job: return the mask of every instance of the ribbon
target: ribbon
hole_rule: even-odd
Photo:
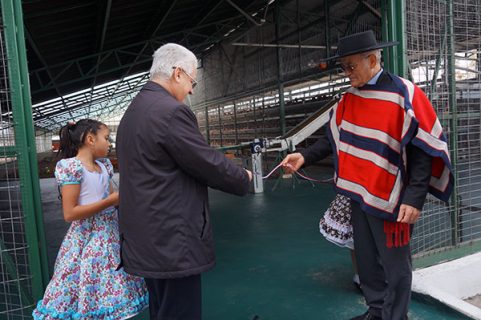
[[[294,171],[295,174],[306,180],[319,183],[331,183],[333,179],[332,178],[324,180],[319,180],[311,178],[302,174],[297,171]],[[282,166],[282,163],[280,163],[265,176],[262,177],[262,179],[266,179],[270,177],[274,172]],[[288,167],[293,168],[291,164],[287,164]]]

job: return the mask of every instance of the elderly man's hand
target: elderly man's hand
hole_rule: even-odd
[[[398,222],[404,223],[413,224],[419,219],[420,215],[420,210],[416,208],[406,204],[401,204],[397,221]]]
[[[281,164],[283,168],[287,173],[291,173],[296,171],[301,168],[305,161],[304,157],[299,153],[292,153],[294,154],[290,154],[284,158]]]

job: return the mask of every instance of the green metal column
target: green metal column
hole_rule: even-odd
[[[209,117],[209,105],[205,105],[205,127],[206,141],[209,146],[211,142],[210,140],[210,136]],[[208,98],[207,93],[206,82],[207,84],[206,78],[206,74],[205,69],[202,69],[202,77],[203,87],[204,101],[207,101]]]
[[[220,147],[223,147],[223,139],[222,128],[222,124],[221,109],[222,105],[220,105],[217,107],[218,113],[218,127],[220,138]]]
[[[29,82],[23,24],[21,1],[9,0],[1,0],[3,20],[5,24],[6,48],[9,61],[8,68],[15,133],[15,147],[17,154],[23,211],[25,219],[26,236],[29,247],[29,265],[32,276],[32,292],[34,301],[40,299],[49,280],[45,238],[43,226],[43,219],[41,207],[40,191],[36,153],[35,137],[31,107]]]
[[[237,116],[237,107],[235,99],[233,102],[234,116],[234,121],[235,139],[235,145],[238,145],[239,143],[238,133]]]
[[[406,50],[407,43],[406,36],[406,5],[405,1],[393,1],[390,3],[394,3],[395,9],[395,24],[396,28],[395,32],[396,36],[396,39],[399,43],[396,48],[396,53],[395,57],[397,62],[398,74],[400,76],[406,78],[408,77],[407,48]]]
[[[325,57],[328,58],[330,57],[330,51],[331,47],[330,42],[330,5],[329,0],[325,0],[324,3],[324,21],[325,37],[326,49],[326,53]]]
[[[205,106],[205,120],[206,138],[207,144],[211,145],[210,144],[210,136],[209,119],[209,114],[208,112],[209,106]]]
[[[397,41],[400,43],[396,46],[387,48],[383,50],[385,65],[384,67],[389,71],[402,77],[407,78],[408,72],[407,54],[406,45],[407,44],[406,37],[406,28],[405,24],[406,8],[405,1],[395,1],[383,0],[381,4],[382,10],[382,18],[381,22],[382,26],[382,37],[383,41]]]
[[[458,157],[457,135],[458,133],[457,126],[458,122],[457,115],[456,87],[455,70],[455,56],[454,33],[454,23],[453,0],[447,1],[448,10],[447,29],[447,77],[449,89],[449,103],[451,118],[449,134],[449,146],[450,148],[452,165],[454,170],[454,186],[451,198],[451,201],[454,207],[454,211],[452,215],[452,244],[456,246],[459,242],[459,226],[458,222],[460,218],[460,210],[457,187],[458,185],[458,177],[456,164]]]
[[[282,69],[281,50],[279,46],[278,46],[276,50],[277,66],[277,77],[278,85],[279,103],[280,125],[280,132],[282,136],[286,133],[285,114],[284,89],[284,85],[282,81]],[[280,4],[276,1],[275,12],[275,31],[276,43],[279,45],[280,31],[280,9],[281,11]]]

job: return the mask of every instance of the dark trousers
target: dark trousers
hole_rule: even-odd
[[[355,252],[360,280],[363,294],[369,307],[369,311],[373,316],[380,317],[385,320],[402,320],[407,319],[407,314],[411,296],[412,268],[410,246],[387,248],[386,243],[386,236],[384,232],[384,220],[380,219],[368,214],[364,213],[357,202],[352,201],[352,210],[351,221],[353,228]]]
[[[201,320],[201,274],[188,277],[171,279],[145,279],[149,293],[149,308],[151,320]]]

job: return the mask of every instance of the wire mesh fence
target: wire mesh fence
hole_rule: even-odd
[[[0,319],[30,319],[33,304],[31,286],[32,275],[29,266],[28,252],[29,248],[26,239],[25,222],[21,202],[21,193],[18,172],[18,164],[14,147],[15,140],[12,116],[12,108],[8,77],[8,70],[3,23],[0,23],[0,104],[1,111],[0,118],[0,253]]]
[[[472,0],[441,1],[433,0],[421,1],[409,0],[406,7],[407,47],[411,75],[413,79],[429,96],[447,133],[456,179],[456,188],[448,205],[428,197],[421,220],[416,226],[412,244],[413,252],[421,255],[432,251],[468,243],[481,238],[481,120],[480,114],[481,98],[480,56],[481,40],[481,2]]]

